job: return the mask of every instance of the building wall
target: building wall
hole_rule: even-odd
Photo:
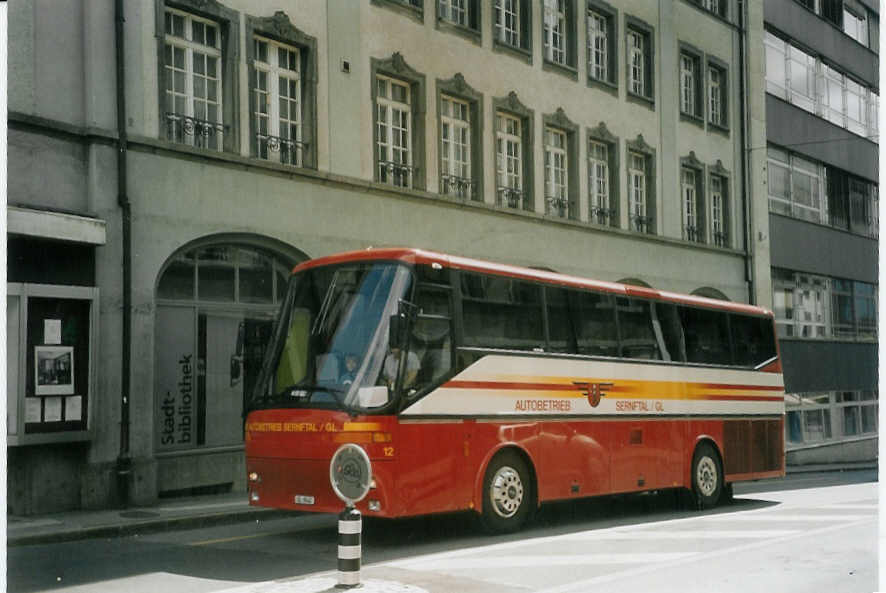
[[[765,302],[771,293],[759,268],[768,269],[768,217],[759,193],[759,169],[749,174],[748,209],[753,215],[751,262],[745,249],[745,215],[739,51],[741,41],[733,2],[728,23],[683,0],[618,2],[617,92],[588,87],[583,8],[577,28],[578,59],[575,77],[545,66],[542,57],[540,4],[534,1],[531,61],[493,48],[491,2],[482,2],[480,36],[473,41],[439,26],[431,0],[420,17],[389,2],[291,0],[276,4],[302,32],[316,39],[316,170],[297,169],[258,160],[250,155],[246,16],[271,17],[274,11],[243,0],[222,3],[234,24],[237,95],[232,123],[238,150],[222,153],[167,142],[159,103],[161,12],[158,0],[125,1],[125,52],[129,183],[125,189],[132,206],[132,289],[131,456],[130,498],[140,503],[165,493],[224,484],[243,488],[242,446],[175,452],[158,451],[158,320],[157,283],[173,256],[209,240],[260,244],[290,262],[366,246],[407,245],[611,280],[637,278],[656,288],[681,292],[715,288],[732,300]],[[56,3],[40,2],[13,2],[10,8],[10,203],[71,211],[99,218],[106,223],[107,243],[95,248],[95,284],[100,293],[96,354],[101,364],[91,402],[91,432],[87,442],[71,450],[62,445],[21,446],[10,456],[11,476],[50,476],[61,495],[45,498],[24,478],[14,492],[13,513],[110,505],[116,495],[114,467],[120,450],[120,406],[122,351],[122,217],[117,201],[114,3],[110,0]],[[425,146],[426,190],[405,190],[376,183],[373,150],[372,59],[389,59],[396,52],[426,79]],[[621,212],[628,210],[624,174],[626,143],[640,136],[656,150],[657,236],[587,223],[586,131],[603,122],[618,139]],[[483,203],[439,196],[437,83],[458,73],[482,95]],[[534,213],[495,207],[493,100],[512,92],[533,111]],[[692,153],[709,169],[719,162],[727,173],[731,246],[725,249],[681,239],[680,163]],[[560,109],[579,127],[577,164],[581,221],[564,220],[544,215],[543,117]],[[678,54],[681,42],[728,65],[728,134],[680,118],[678,96]],[[655,107],[626,99],[625,14],[655,27]],[[763,102],[750,101],[748,142],[764,133]],[[762,36],[762,2],[753,0],[749,7],[751,43]],[[752,91],[763,85],[753,50],[748,63]],[[758,274],[751,296],[746,278],[748,267]]]
[[[878,373],[876,333],[859,332],[854,336],[839,337],[830,328],[830,319],[821,319],[827,335],[782,337],[780,342],[786,390],[789,394],[786,428],[788,464],[862,462],[876,458],[876,423],[869,423],[859,431],[846,408],[872,408],[876,412]],[[815,276],[830,283],[837,279],[878,285],[878,244],[875,227],[864,235],[828,226],[828,220],[811,222],[783,214],[770,213],[771,267]],[[876,185],[879,175],[879,154],[877,138],[859,135],[826,120],[818,106],[813,114],[781,97],[766,93],[767,142],[824,166],[835,167]],[[876,92],[879,86],[878,33],[871,31],[871,49],[851,38],[831,22],[795,1],[765,1],[765,27],[829,65]],[[832,315],[831,293],[827,291],[824,302],[817,305],[827,318]],[[879,22],[877,3],[865,2],[870,21]],[[825,205],[830,187],[823,183],[819,197]],[[808,314],[808,309],[794,314],[795,318]]]

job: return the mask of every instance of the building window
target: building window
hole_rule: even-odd
[[[799,273],[772,268],[773,305],[779,336],[824,339],[832,337],[846,339],[871,340],[877,337],[877,286],[867,283]]]
[[[727,99],[728,95],[728,81],[727,70],[717,65],[708,63],[708,121],[713,125],[720,128],[728,128],[728,103]]]
[[[645,81],[646,77],[645,72],[645,66],[646,62],[645,55],[645,38],[640,32],[634,31],[628,31],[628,43],[629,53],[628,55],[630,67],[629,74],[629,88],[632,93],[642,96],[646,96]]]
[[[653,59],[653,37],[651,28],[631,17],[626,17],[626,32],[627,84],[629,95],[637,96],[650,100],[654,98],[653,77],[654,64]]]
[[[569,212],[569,198],[567,136],[565,132],[552,127],[546,127],[544,131],[545,171],[545,197],[547,214],[565,218]]]
[[[548,61],[563,65],[565,65],[567,56],[566,45],[567,26],[566,21],[566,0],[544,0],[543,13],[544,58]]]
[[[729,247],[729,242],[727,219],[728,207],[726,187],[727,189],[727,179],[718,175],[712,175],[710,178],[710,205],[711,237],[714,244],[720,247]]]
[[[652,233],[652,219],[648,215],[648,206],[647,157],[641,153],[629,152],[628,159],[629,222],[631,230],[647,233]]]
[[[413,173],[410,125],[411,116],[410,89],[409,85],[386,76],[378,75],[376,79],[376,111],[377,136],[376,145],[378,181],[400,187],[409,188],[413,186],[412,171]]]
[[[590,196],[589,205],[590,209],[589,219],[597,224],[608,225],[612,224],[616,212],[611,208],[610,189],[609,154],[609,146],[605,143],[590,139],[588,143],[588,184]]]
[[[461,26],[468,26],[468,9],[467,5],[470,0],[438,0],[438,12],[439,18]]]
[[[725,17],[726,13],[725,9],[727,0],[701,0],[701,6],[706,10],[721,17]]]
[[[769,32],[765,32],[764,41],[766,60],[766,91],[811,113],[816,113],[826,119],[859,135],[876,138],[878,133],[878,125],[874,118],[878,111],[878,96],[874,91]],[[816,79],[818,82],[818,92],[816,92]]]
[[[786,399],[786,440],[791,443],[798,444],[877,434],[878,418],[878,392],[873,390],[849,391],[789,394]]]
[[[822,108],[822,116],[826,119],[839,126],[845,128],[847,125],[845,119],[846,108],[844,99],[846,82],[843,74],[825,64],[822,64],[822,83],[823,87],[821,96]]]
[[[701,117],[700,100],[700,94],[701,86],[699,82],[700,60],[697,56],[686,53],[681,53],[680,58],[680,105],[681,113],[697,118]]]
[[[868,40],[867,21],[864,15],[859,15],[844,6],[843,11],[843,31],[848,35],[863,45],[868,47]]]
[[[254,110],[257,157],[302,167],[304,145],[302,123],[302,90],[301,57],[298,49],[269,39],[254,37]]]
[[[499,111],[496,115],[496,164],[497,186],[497,201],[499,205],[505,205],[512,208],[519,208],[524,200],[523,159],[523,138],[522,123],[520,118]]]
[[[167,7],[164,14],[164,65],[166,138],[171,141],[218,151],[223,149],[225,127],[223,123],[222,88],[222,60],[220,28],[218,23]]]
[[[521,50],[525,53],[529,52],[531,47],[530,42],[532,28],[531,23],[532,6],[529,0],[493,0],[493,34],[494,42],[507,47]]]
[[[690,168],[684,167],[681,170],[681,198],[683,226],[683,239],[695,242],[704,242],[703,228],[700,222],[699,213],[704,211],[699,208],[700,194],[698,190],[698,175],[696,171]]]
[[[823,170],[818,164],[782,150],[769,146],[767,163],[770,211],[817,223],[825,221],[824,203],[822,199],[823,177]]]
[[[588,71],[590,77],[597,80],[609,81],[609,57],[610,49],[609,28],[608,17],[598,13],[588,8],[587,29]]]
[[[465,199],[472,197],[474,185],[471,164],[471,108],[469,102],[444,95],[441,98],[441,193]]]

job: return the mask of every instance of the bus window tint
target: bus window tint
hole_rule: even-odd
[[[415,354],[419,362],[419,369],[412,385],[408,386],[408,394],[418,393],[428,387],[436,385],[450,371],[452,358],[450,301],[448,289],[420,284],[417,288],[416,303],[420,312],[413,323],[410,344],[410,351]]]
[[[574,291],[570,291],[570,301],[574,316],[577,335],[578,353],[588,355],[610,356],[614,357],[618,356],[618,334],[615,319],[614,299],[612,295]]]
[[[776,356],[774,345],[775,341],[773,334],[772,320],[768,318],[754,317],[744,315],[732,314],[730,318],[730,326],[732,334],[732,340],[734,351],[734,364],[741,366],[754,367],[771,359]]]
[[[649,302],[630,298],[616,297],[621,356],[626,358],[647,359],[661,359],[658,345],[658,341],[653,328]]]
[[[685,362],[686,356],[685,340],[682,326],[677,307],[671,304],[656,302],[653,308],[653,326],[657,334],[661,334],[660,345],[663,360],[679,362]]]
[[[728,316],[722,312],[690,307],[681,307],[680,312],[683,323],[686,345],[687,362],[709,364],[728,365],[732,364],[728,328]]]
[[[576,353],[576,333],[567,297],[568,293],[565,289],[556,287],[546,287],[545,292],[549,333],[548,349],[549,352]]]
[[[519,350],[530,350],[544,347],[544,338],[540,286],[505,277],[462,273],[461,282],[463,309],[464,341],[466,346]]]

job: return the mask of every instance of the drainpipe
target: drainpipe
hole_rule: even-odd
[[[746,222],[743,226],[745,271],[745,278],[748,289],[749,304],[756,304],[753,255],[754,251],[754,246],[752,230],[753,214],[752,201],[748,196],[749,180],[749,170],[748,161],[751,155],[750,148],[747,143],[749,119],[747,93],[747,67],[746,58],[747,30],[746,26],[748,6],[748,0],[738,0],[738,26],[740,37],[739,52],[740,91],[739,95],[742,120],[740,136],[742,154],[741,163],[742,187],[741,192],[742,208]]]
[[[116,480],[118,501],[124,508],[129,502],[132,461],[130,455],[130,387],[131,352],[132,269],[131,246],[131,205],[127,193],[127,143],[125,89],[124,14],[124,0],[115,0],[116,85],[117,127],[117,154],[118,204],[120,206],[122,218],[123,280],[123,299],[121,387],[120,449],[116,465]]]

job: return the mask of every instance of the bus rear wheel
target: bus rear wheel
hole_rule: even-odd
[[[708,509],[714,507],[719,501],[724,488],[722,466],[719,456],[714,447],[707,443],[702,443],[696,448],[692,464],[692,487],[698,507],[702,509]]]
[[[518,530],[527,518],[532,498],[532,483],[526,463],[514,451],[505,451],[495,456],[486,470],[483,485],[483,493],[482,522],[487,531],[494,533],[509,533]]]

